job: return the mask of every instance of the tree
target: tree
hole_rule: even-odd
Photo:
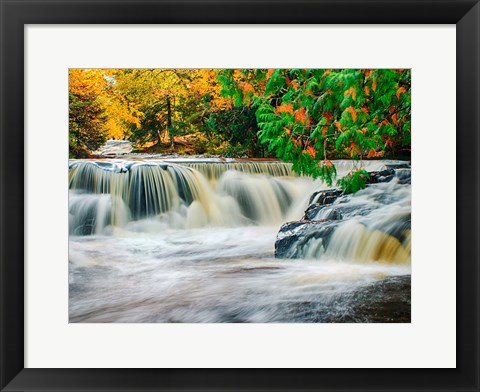
[[[259,127],[259,139],[263,143],[281,159],[293,163],[292,169],[300,173],[322,178],[331,186],[336,175],[335,168],[331,161],[332,157],[343,154],[360,161],[359,170],[362,170],[362,159],[382,156],[386,153],[393,153],[401,146],[410,146],[410,77],[410,70],[381,69],[377,70],[345,69],[250,69],[248,70],[224,70],[218,78],[222,86],[222,95],[234,99],[236,105],[246,105],[254,109]]]
[[[88,155],[90,151],[96,150],[106,141],[107,133],[105,128],[106,118],[106,113],[100,95],[106,84],[102,70],[87,70],[71,69],[69,72],[69,139],[70,155],[76,157],[80,157]]]
[[[203,104],[208,94],[209,107],[218,107],[219,94],[215,90],[220,91],[214,70],[192,69],[127,69],[115,71],[115,89],[118,99],[130,114],[130,118],[125,120],[128,131],[128,138],[140,144],[147,142],[169,143],[173,146],[174,136],[196,131],[204,125],[209,113]]]
[[[229,156],[241,156],[246,155],[252,157],[264,157],[264,150],[258,138],[258,133],[259,129],[256,120],[255,111],[250,107],[242,105],[239,106],[212,111],[205,125],[206,130],[217,134],[224,140],[228,142],[229,146],[225,154]]]

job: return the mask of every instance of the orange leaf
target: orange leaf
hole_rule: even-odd
[[[356,89],[353,87],[351,87],[344,92],[344,96],[351,95],[354,101],[355,99],[356,101]]]
[[[274,71],[274,69],[268,69],[266,76],[266,80],[268,80],[272,75]]]
[[[333,166],[332,162],[329,160],[327,159],[322,161],[322,165],[324,165],[330,168],[331,167]]]
[[[292,81],[291,84],[295,91],[296,90],[298,89],[298,83],[294,81]]]
[[[251,84],[247,83],[244,83],[242,87],[243,91],[246,92],[250,91],[254,93],[255,93],[255,89],[254,88]]]
[[[349,106],[346,110],[348,110],[350,112],[353,122],[356,122],[357,116],[355,108],[353,106]]]
[[[396,95],[397,99],[401,98],[400,97],[400,95],[403,91],[403,93],[406,93],[406,89],[403,87],[401,87],[397,90]]]
[[[366,86],[364,87],[365,95],[368,96],[370,95],[370,90],[368,86]]]
[[[351,151],[350,152],[351,157],[352,157],[357,154],[356,153],[358,149],[358,148],[355,142],[351,142],[350,146],[347,150]]]
[[[279,106],[275,109],[275,113],[289,113],[293,115],[293,105],[291,104],[284,104]]]
[[[366,114],[370,113],[369,112],[368,107],[364,105],[364,106],[361,107],[362,112]]]
[[[328,130],[328,125],[327,127],[326,125],[322,127],[322,136],[325,136],[326,135]]]
[[[303,108],[299,108],[301,109],[296,110],[294,115],[296,123],[297,122],[304,123],[306,120],[306,110]]]
[[[367,156],[367,160],[368,159],[376,156],[376,152],[375,149],[372,148],[369,152]]]
[[[375,80],[377,79],[373,80],[372,86],[372,90],[375,91],[376,91],[377,85],[377,80]]]
[[[291,135],[291,130],[287,128],[284,128],[285,132],[287,135]]]
[[[389,135],[385,143],[385,147],[390,146],[390,147],[393,146],[393,143],[391,139],[390,140],[390,136]]]
[[[337,121],[334,123],[338,131],[341,132],[341,126],[339,122]]]
[[[298,140],[298,138],[292,137],[292,141],[293,141],[295,147],[299,147],[297,146],[301,145],[301,141]]]
[[[316,153],[315,149],[311,146],[309,146],[305,151],[313,158],[315,157]]]

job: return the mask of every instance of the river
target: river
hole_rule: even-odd
[[[327,250],[309,242],[297,259],[279,259],[274,257],[275,240],[280,227],[284,222],[301,219],[313,192],[328,188],[321,181],[295,175],[288,164],[277,162],[179,158],[175,159],[103,159],[70,161],[69,244],[69,322],[109,323],[114,322],[185,322],[189,323],[206,322],[410,322],[410,279],[411,269],[409,245],[396,243],[393,251],[391,238],[381,233],[381,229],[410,214],[411,185],[399,184],[396,178],[385,184],[373,185],[344,201],[344,205],[361,213],[359,218],[353,217],[337,229]],[[351,161],[337,161],[339,176],[351,169]],[[384,161],[366,162],[367,170],[380,170],[386,165]],[[371,252],[380,246],[383,252]]]

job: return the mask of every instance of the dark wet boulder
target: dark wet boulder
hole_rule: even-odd
[[[281,226],[275,244],[275,257],[280,258],[303,258],[303,253],[302,252],[306,247],[305,245],[312,240],[316,240],[321,239],[324,247],[327,247],[331,236],[339,221],[329,220],[302,220],[300,221],[288,222]]]
[[[387,168],[387,169],[380,171],[374,171],[369,173],[369,177],[366,182],[368,184],[374,184],[384,182],[388,182],[392,180],[395,175],[395,170],[391,168]]]
[[[322,219],[329,220],[339,220],[343,218],[343,215],[340,209],[331,207],[327,209],[327,206],[315,203],[310,205],[305,211],[305,213],[302,219],[305,220],[314,220],[318,219],[320,213],[322,212]]]
[[[318,191],[313,193],[309,200],[309,204],[315,203],[320,205],[324,205],[331,204],[340,196],[342,195],[342,190],[339,188],[332,188],[334,189],[330,189]]]
[[[400,163],[386,163],[385,165],[387,169],[395,169],[393,170],[402,169],[410,169],[411,167],[411,163],[409,162],[402,162]]]
[[[317,219],[318,215],[326,206],[330,206],[332,204],[343,194],[341,188],[333,188],[335,189],[330,189],[318,191],[312,194],[309,200],[309,205],[304,214],[303,220],[313,220]],[[328,220],[331,219],[336,220],[341,218],[341,214],[338,212],[329,211],[324,218]]]

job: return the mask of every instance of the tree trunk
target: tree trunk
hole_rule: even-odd
[[[167,96],[166,102],[167,104],[167,133],[169,136],[171,147],[173,151],[174,149],[174,135],[171,134],[172,118],[172,112],[170,96]]]

